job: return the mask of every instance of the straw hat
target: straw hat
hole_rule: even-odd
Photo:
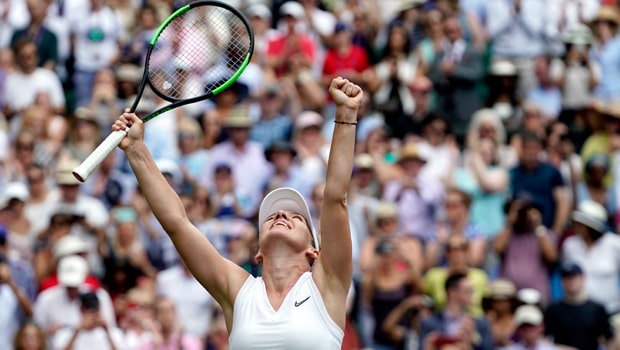
[[[613,23],[617,27],[620,22],[620,16],[618,15],[618,11],[615,7],[611,6],[601,6],[598,13],[594,19],[590,23],[591,25],[601,21],[607,21]]]
[[[402,162],[406,160],[418,160],[424,162],[428,161],[427,160],[427,159],[420,151],[417,145],[412,143],[408,143],[403,146],[400,152],[398,160],[399,163]]]

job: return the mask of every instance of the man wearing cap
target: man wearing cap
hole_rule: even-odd
[[[100,288],[92,291],[84,282],[89,272],[88,262],[85,259],[77,255],[71,255],[61,259],[58,264],[58,275],[59,285],[48,289],[38,295],[34,307],[34,319],[36,323],[42,327],[45,333],[51,336],[64,327],[77,327],[82,320],[80,309],[80,302],[79,297],[81,293],[88,292],[95,292],[100,302],[102,316],[108,326],[116,326],[116,318],[114,308],[110,296],[104,289]]]
[[[583,270],[585,278],[585,289],[588,296],[593,300],[603,304],[610,315],[620,311],[620,237],[614,233],[608,232],[608,212],[602,205],[592,200],[583,200],[572,214],[573,227],[575,235],[568,237],[562,245],[562,260],[578,263]]]
[[[222,122],[222,126],[228,134],[228,139],[214,146],[210,151],[210,159],[206,167],[204,176],[200,181],[206,188],[215,191],[215,168],[222,164],[228,164],[231,169],[235,187],[245,192],[249,197],[248,210],[246,214],[252,215],[256,213],[262,194],[270,175],[270,166],[265,158],[264,149],[260,144],[249,139],[250,130],[253,124],[248,115],[247,109],[240,106],[232,110],[227,118]]]
[[[523,305],[516,309],[514,317],[514,322],[516,330],[517,340],[515,344],[506,347],[506,350],[526,350],[530,349],[543,350],[560,350],[560,348],[549,342],[544,339],[544,333],[543,314],[538,306],[530,305]]]
[[[545,328],[545,334],[550,337],[556,344],[582,350],[598,350],[600,345],[599,340],[604,339],[608,342],[613,339],[612,325],[610,324],[609,317],[603,305],[590,299],[585,290],[585,279],[582,268],[574,262],[564,262],[560,268],[562,286],[564,291],[563,299],[555,302],[547,307],[544,318]]]

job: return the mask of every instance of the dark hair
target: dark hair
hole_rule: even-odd
[[[465,274],[461,273],[456,273],[448,276],[444,284],[444,286],[446,293],[450,291],[458,288],[462,280],[466,279],[467,277]]]
[[[532,132],[528,131],[524,131],[520,133],[523,146],[526,143],[531,142],[535,142],[539,144],[539,146],[544,147],[545,145],[544,139],[542,138],[538,135]]]
[[[91,311],[98,310],[99,308],[100,303],[97,295],[93,292],[88,292],[80,295],[80,299],[81,307],[82,309]]]
[[[446,191],[446,195],[450,193],[453,193],[459,195],[463,203],[463,204],[466,208],[470,208],[472,203],[472,198],[470,194],[457,187],[449,187]]]

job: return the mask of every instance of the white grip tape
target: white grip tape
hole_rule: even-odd
[[[73,170],[73,174],[80,182],[84,182],[91,174],[98,165],[117,147],[126,135],[128,131],[124,130],[119,130],[117,131],[113,131],[80,165]]]

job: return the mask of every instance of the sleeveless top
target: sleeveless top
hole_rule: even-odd
[[[262,349],[277,350],[293,349],[298,350],[314,350],[318,349],[327,350],[340,350],[344,334],[342,330],[330,317],[317,287],[310,272],[306,272],[299,279],[284,299],[278,311],[275,311],[269,302],[264,282],[261,277],[250,276],[242,286],[234,302],[233,323],[229,339],[229,349],[234,350],[258,350]]]

